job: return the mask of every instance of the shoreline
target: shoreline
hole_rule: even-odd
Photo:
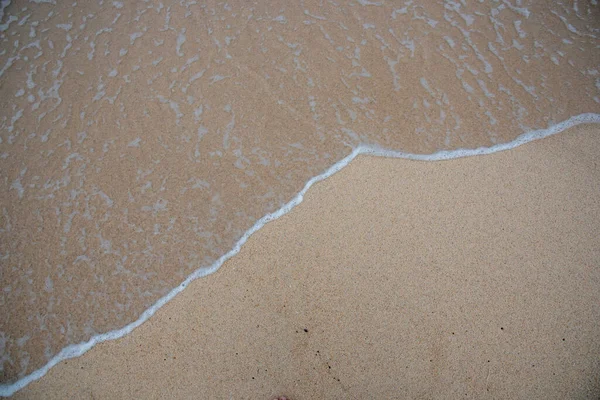
[[[309,180],[302,191],[289,203],[276,212],[265,216],[254,225],[235,246],[233,250],[229,252],[210,268],[196,271],[183,283],[149,309],[135,322],[116,332],[111,332],[98,336],[104,339],[99,341],[97,336],[86,344],[71,346],[43,368],[42,376],[53,366],[65,360],[75,357],[79,357],[99,343],[109,340],[114,340],[125,337],[149,318],[164,305],[166,304],[198,277],[205,276],[217,271],[223,263],[238,253],[250,236],[261,228],[267,223],[285,215],[302,202],[304,196],[309,188],[315,183],[322,181],[343,169],[358,155],[367,151],[355,150],[351,155],[335,164],[324,173]],[[566,129],[573,129],[580,124],[599,122],[600,115],[596,114],[584,114],[571,119],[546,130],[527,133],[518,137],[515,141],[505,144],[497,145],[489,148],[477,149],[470,151],[458,150],[451,152],[436,153],[440,159],[450,159],[451,154],[462,154],[451,158],[467,157],[471,155],[502,152],[508,148],[514,148],[526,143],[553,135]],[[2,387],[1,395],[9,396],[38,377],[31,379],[15,390],[19,383],[36,374],[39,370],[14,384]],[[421,159],[428,156],[417,156],[414,158]],[[385,157],[390,157],[387,151]],[[495,148],[500,150],[491,151]]]
[[[3,92],[0,121],[0,168],[3,172],[0,235],[3,285],[1,302],[8,311],[0,326],[0,394],[6,394],[51,370],[51,366],[80,355],[101,342],[128,335],[197,278],[213,272],[239,250],[250,235],[299,204],[309,187],[369,154],[421,160],[437,160],[496,152],[580,122],[600,122],[596,44],[598,7],[592,4],[524,4],[518,7],[482,2],[449,6],[438,2],[411,2],[400,8],[392,2],[258,2],[198,3],[124,2],[64,3],[49,1],[7,5],[0,26],[0,84]],[[525,132],[553,125],[550,131]]]

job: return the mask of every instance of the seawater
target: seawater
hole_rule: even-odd
[[[98,342],[125,335],[144,321],[192,280],[215,271],[261,226],[292,209],[312,184],[331,175],[361,153],[432,161],[493,152],[552,134],[579,123],[600,122],[600,51],[600,8],[596,1],[404,1],[198,2],[135,1],[63,2],[40,1],[1,3],[0,36],[0,252],[2,317],[0,321],[0,394],[9,394],[41,375],[60,360],[82,354]]]

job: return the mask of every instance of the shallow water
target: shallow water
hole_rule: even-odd
[[[12,383],[47,364],[63,348],[128,324],[199,268],[207,268],[228,251],[258,219],[289,202],[311,177],[318,175],[362,145],[418,154],[507,143],[526,132],[547,128],[581,113],[600,113],[600,50],[600,7],[596,1],[539,1],[439,2],[334,1],[197,3],[183,1],[170,5],[155,1],[75,3],[39,1],[14,1],[4,9],[0,25],[0,256],[3,317],[0,321],[0,382]]]

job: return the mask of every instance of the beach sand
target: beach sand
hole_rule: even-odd
[[[425,155],[506,144],[525,133],[583,122],[600,122],[600,8],[596,2],[572,2],[567,0],[460,2],[400,1],[196,1],[164,2],[160,0],[76,2],[15,1],[0,4],[0,281],[0,395],[9,393],[74,350],[107,335],[122,336],[191,275],[213,272],[261,218],[283,209],[311,180],[361,148]],[[410,387],[405,374],[439,373],[446,364],[434,349],[462,366],[466,360],[446,351],[445,328],[453,329],[455,342],[479,348],[476,326],[458,325],[457,315],[437,304],[476,304],[480,312],[515,308],[490,289],[465,301],[450,297],[492,282],[472,282],[473,276],[515,275],[511,270],[496,274],[500,261],[531,273],[530,260],[545,260],[539,269],[555,267],[546,248],[568,254],[521,214],[538,216],[540,204],[523,205],[523,188],[532,191],[532,184],[510,174],[526,168],[508,159],[493,169],[508,181],[481,177],[470,190],[465,182],[484,161],[463,161],[424,166],[419,163],[361,158],[338,178],[314,191],[304,209],[276,224],[294,228],[268,228],[217,276],[202,282],[188,308],[205,313],[176,312],[186,323],[203,328],[197,347],[190,326],[169,325],[164,342],[183,331],[181,346],[158,358],[151,384],[140,383],[151,391],[188,379],[224,379],[223,387],[233,388],[229,373],[247,383],[248,394],[256,385],[297,396],[311,395],[303,385],[321,388],[320,377],[356,393],[368,389],[349,371],[373,370],[362,379],[378,387]],[[187,346],[219,350],[212,336],[222,338],[226,353],[189,353],[189,376],[164,363],[186,363],[179,352]],[[232,338],[242,337],[273,353],[260,362],[246,350],[229,353]],[[442,174],[434,189],[423,186],[428,174],[447,173],[450,165],[460,166],[455,185]],[[490,382],[517,371],[490,359]],[[516,199],[482,197],[481,207],[454,204],[512,189]],[[508,219],[504,211],[517,221],[503,232],[495,221],[490,229],[481,218]],[[266,381],[264,372],[289,371],[289,375],[272,375],[285,388]],[[548,187],[542,199],[567,207]],[[430,319],[441,316],[453,324],[431,325]],[[559,156],[536,149],[552,165]],[[467,373],[473,380],[473,388],[480,388],[482,376]],[[384,336],[398,348],[379,349]],[[572,237],[552,226],[552,238]],[[189,293],[169,308],[181,311]],[[437,337],[434,348],[428,340],[411,345],[419,337]],[[490,319],[482,322],[492,333],[500,329]],[[578,221],[567,219],[564,226],[584,229]],[[473,362],[471,370],[487,374],[485,367]],[[547,180],[555,176],[531,162]],[[125,373],[112,367],[105,369],[121,379]],[[82,378],[69,372],[68,377],[89,388]],[[161,341],[144,338],[141,349]],[[123,387],[104,377],[112,391]],[[132,370],[151,361],[131,361]],[[374,367],[376,361],[389,371],[383,374]],[[566,150],[568,162],[581,162]],[[232,364],[253,375],[241,376]],[[376,347],[359,353],[343,350]],[[166,378],[164,371],[173,371],[177,379]],[[421,367],[414,360],[425,353]],[[200,361],[210,373],[197,370]],[[454,269],[465,270],[466,281]],[[381,313],[365,312],[386,306]]]
[[[340,172],[310,189],[301,205],[251,236],[238,255],[227,261],[217,273],[196,281],[134,332],[120,340],[100,344],[80,358],[65,361],[13,397],[18,399],[111,398],[240,398],[263,399],[284,394],[292,399],[339,398],[597,398],[600,394],[600,185],[600,126],[586,125],[505,152],[440,162],[422,162],[361,156]]]

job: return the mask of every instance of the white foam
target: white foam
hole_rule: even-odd
[[[137,138],[130,142],[129,143],[127,146],[128,147],[140,147],[141,139],[142,138],[138,137]]]
[[[382,4],[382,2],[376,2],[365,0],[357,0],[358,3],[363,6],[373,5],[377,6],[381,6]]]
[[[286,24],[287,22],[287,20],[285,16],[284,15],[280,15],[275,18],[273,18],[273,21],[278,22],[282,24]]]
[[[178,34],[177,40],[176,43],[176,54],[180,57],[184,56],[184,54],[181,50],[182,45],[186,42],[186,37],[185,32],[186,34],[186,28],[183,28]]]
[[[198,269],[180,284],[142,313],[138,319],[122,328],[105,333],[93,336],[89,341],[65,347],[41,368],[11,384],[0,384],[0,396],[7,397],[12,395],[32,382],[42,377],[54,366],[62,361],[81,356],[99,343],[124,337],[153,316],[158,310],[186,288],[194,280],[214,273],[229,259],[236,255],[249,238],[253,234],[268,223],[286,214],[303,201],[304,196],[312,185],[328,178],[345,167],[360,154],[375,156],[398,158],[421,161],[436,161],[490,154],[515,148],[530,142],[557,134],[569,128],[585,123],[600,123],[600,114],[586,113],[578,115],[551,127],[524,133],[511,142],[473,149],[459,149],[448,151],[441,151],[431,154],[416,154],[386,149],[370,145],[359,145],[347,156],[333,165],[321,174],[310,179],[293,199],[278,210],[259,219],[241,238],[228,253],[222,256],[210,266]],[[156,207],[163,208],[164,204],[157,203]]]

